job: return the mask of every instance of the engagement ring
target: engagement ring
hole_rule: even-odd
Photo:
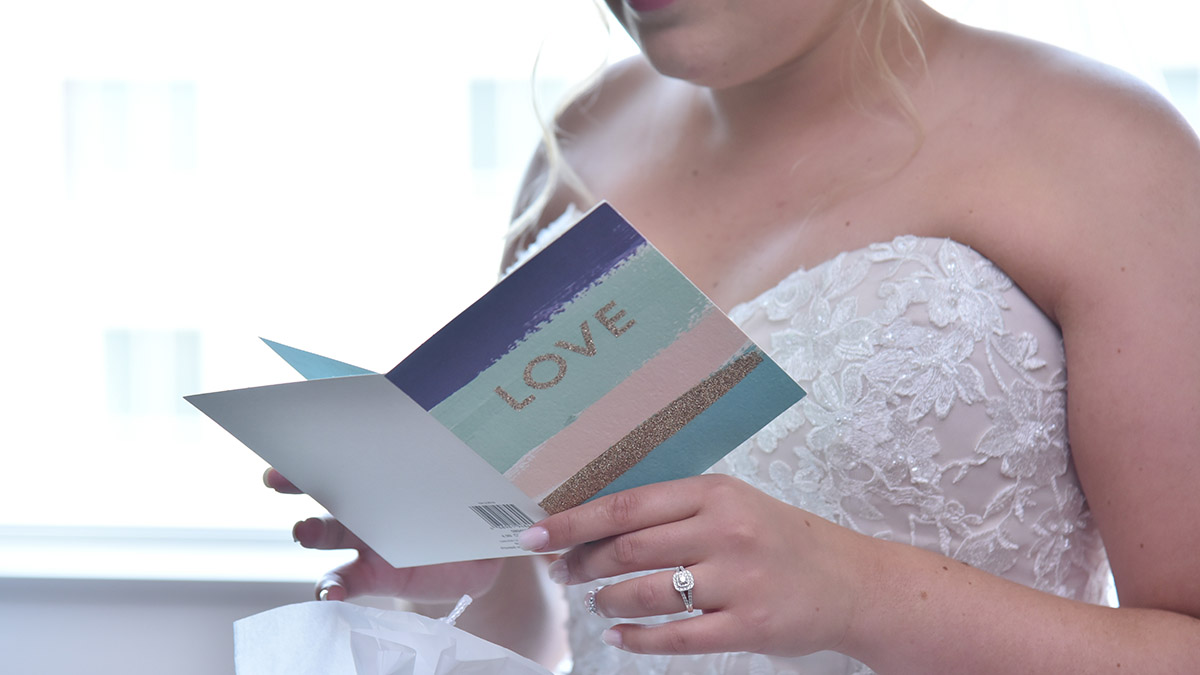
[[[695,584],[693,574],[682,566],[678,566],[675,571],[672,579],[675,590],[679,592],[682,599],[685,605],[687,613],[693,612],[693,601],[692,590]]]

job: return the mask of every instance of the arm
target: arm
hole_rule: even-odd
[[[1200,647],[1200,619],[1161,609],[1111,609],[1059,598],[1001,579],[930,551],[862,536],[772,499],[735,479],[722,476],[704,476],[628,490],[551,517],[537,526],[545,530],[545,550],[574,544],[561,569],[570,584],[582,583],[634,569],[662,569],[682,562],[696,575],[695,604],[704,614],[654,627],[620,623],[604,635],[609,644],[638,653],[688,653],[750,651],[789,657],[830,648],[858,658],[882,673],[964,672],[969,673],[1093,673],[1124,668],[1134,672],[1189,673]],[[603,616],[631,618],[680,612],[682,600],[672,589],[668,571],[605,587],[596,597]],[[770,522],[774,536],[762,537],[762,522]]]
[[[947,671],[984,672],[991,658],[996,670],[1060,672],[1192,672],[1200,649],[1200,497],[1200,297],[1200,148],[1193,133],[1152,97],[1140,95],[1105,96],[1097,106],[1097,91],[1084,88],[1040,124],[1058,138],[1043,137],[1045,182],[1056,187],[1058,203],[1038,204],[1056,221],[1043,223],[1053,250],[1040,277],[1049,280],[1051,307],[1063,331],[1069,371],[1068,420],[1073,460],[1107,549],[1121,601],[1121,610],[1089,606],[1044,595],[903,547],[892,547],[888,565],[878,568],[873,596],[881,610],[858,631],[865,637],[891,627],[893,640],[865,647],[864,656],[883,672],[905,672],[922,660],[914,647],[930,647]]]

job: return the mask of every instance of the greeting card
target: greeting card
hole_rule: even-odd
[[[302,382],[190,396],[186,398],[313,497],[395,566],[522,554],[515,535],[540,518],[618,490],[701,473],[805,395],[799,386],[609,205],[603,204],[499,283],[385,375],[275,343],[268,343],[308,380]]]

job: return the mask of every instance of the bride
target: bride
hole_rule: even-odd
[[[1200,385],[1200,144],[1175,111],[1133,79],[1071,53],[954,23],[917,0],[606,0],[643,53],[609,68],[561,113],[555,135],[532,162],[503,266],[507,267],[602,198],[613,204],[811,393],[706,475],[618,493],[552,516],[521,535],[525,548],[566,554],[392,570],[335,520],[313,518],[293,530],[304,547],[358,547],[360,558],[320,580],[322,599],[386,593],[424,603],[480,595],[471,615],[479,634],[545,661],[555,659],[559,623],[542,575],[567,586],[571,655],[576,673],[1186,672],[1200,652]],[[1121,600],[1119,610],[1101,604],[1110,567]],[[690,573],[693,587],[683,594],[672,583],[679,567]],[[280,474],[268,471],[268,486],[294,490]]]

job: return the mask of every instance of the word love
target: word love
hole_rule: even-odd
[[[524,370],[524,382],[531,388],[539,390],[549,389],[560,383],[566,375],[568,364],[565,358],[560,354],[551,352],[537,356],[528,362]],[[622,309],[611,315],[608,314],[616,307],[616,301],[611,301],[594,314],[595,319],[614,336],[618,338],[637,322],[631,318],[622,325],[618,325],[626,315],[626,311]],[[555,346],[563,350],[587,357],[594,357],[597,351],[588,320],[579,324],[583,345],[575,344],[562,340],[556,342]],[[518,412],[534,401],[536,397],[532,394],[519,401],[502,387],[497,385],[495,392],[510,406]],[[557,366],[557,373],[550,380],[540,381],[534,378],[534,370],[540,363],[550,362]]]

